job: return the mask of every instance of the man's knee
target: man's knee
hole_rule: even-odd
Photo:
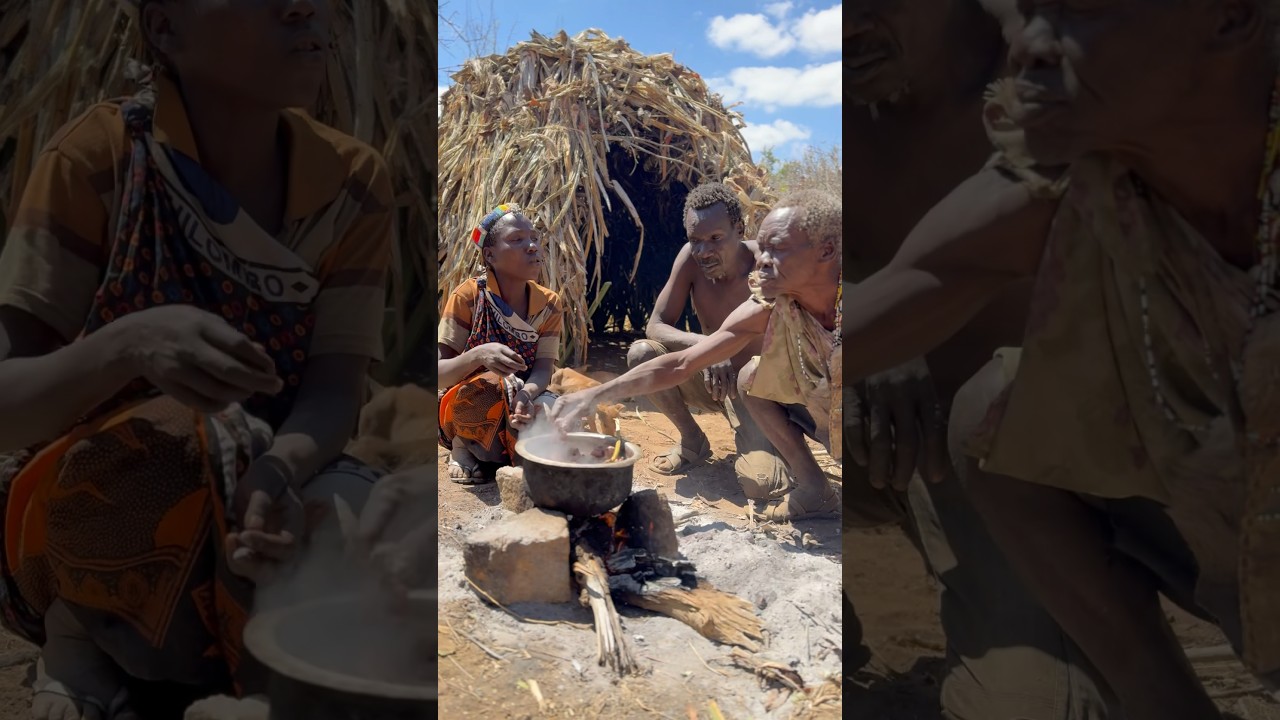
[[[655,344],[646,339],[636,340],[629,348],[627,356],[628,367],[633,368],[643,363],[658,357],[664,354]]]
[[[998,357],[989,361],[963,385],[954,395],[948,426],[948,448],[954,464],[959,468],[967,458],[965,453],[966,445],[980,430],[992,405],[1010,383],[1004,360]]]
[[[789,474],[785,464],[772,448],[768,449],[755,448],[751,449],[739,448],[735,468],[741,488],[748,499],[767,499],[776,497],[789,487]]]
[[[750,400],[754,399],[749,395],[748,391],[753,381],[758,368],[759,361],[759,357],[753,357],[738,371],[736,381],[738,392],[740,397]]]

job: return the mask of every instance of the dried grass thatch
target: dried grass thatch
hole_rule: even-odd
[[[398,225],[400,257],[387,328],[388,356],[380,374],[391,380],[399,376],[409,353],[419,345],[418,336],[434,330],[436,208],[435,163],[436,125],[430,112],[436,105],[434,77],[437,47],[436,4],[403,0],[347,0],[335,3],[332,33],[338,47],[329,64],[329,82],[312,113],[321,121],[352,134],[380,150],[390,166],[401,212]],[[125,75],[129,62],[143,57],[138,33],[117,0],[0,0],[0,229],[4,229],[24,187],[37,153],[58,128],[95,102],[132,93],[135,86]],[[433,377],[435,357],[431,355],[429,372]],[[410,314],[395,311],[407,307]]]
[[[498,202],[511,201],[526,207],[544,235],[548,251],[545,283],[567,300],[565,353],[576,363],[585,360],[590,320],[641,323],[668,274],[676,249],[684,242],[681,208],[687,190],[706,180],[720,180],[736,189],[746,208],[748,233],[752,233],[773,199],[741,136],[742,116],[724,108],[718,96],[710,93],[701,77],[666,54],[645,56],[598,30],[588,30],[570,39],[563,31],[550,38],[536,33],[504,54],[471,59],[453,77],[455,84],[444,95],[440,131],[440,267],[442,292],[447,293],[477,271],[479,255],[464,238],[474,223]],[[643,254],[646,272],[638,272]],[[656,244],[661,252],[644,252]]]

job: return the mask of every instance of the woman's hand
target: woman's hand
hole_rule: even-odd
[[[515,403],[509,419],[510,427],[518,431],[522,430],[529,426],[538,415],[540,408],[527,391],[521,390],[515,396]]]
[[[253,463],[236,486],[233,509],[238,529],[231,531],[226,539],[228,563],[232,571],[257,582],[269,579],[283,565],[293,558],[301,542],[306,526],[305,510],[302,501],[292,486],[292,479],[282,462],[270,456],[264,456]]]
[[[489,370],[502,375],[509,375],[522,372],[527,369],[527,365],[518,353],[502,343],[493,342],[478,346],[470,351],[478,363]]]
[[[282,387],[282,382],[276,374],[274,364],[263,348],[235,329],[220,317],[190,305],[166,305],[132,313],[107,326],[122,334],[124,352],[137,373],[166,394],[197,411],[208,413],[218,412],[257,393],[276,394]]]

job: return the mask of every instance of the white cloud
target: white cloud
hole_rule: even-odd
[[[776,2],[767,4],[764,7],[766,13],[780,20],[785,17],[793,6],[793,2]]]
[[[442,98],[444,93],[448,90],[450,86],[442,85],[438,85],[438,117],[442,116],[443,110],[443,105]]]
[[[812,146],[807,143],[797,142],[792,145],[790,150],[789,157],[790,160],[798,161],[803,160],[806,153]]]
[[[808,139],[811,135],[811,131],[806,127],[797,125],[784,119],[776,119],[772,123],[764,124],[748,125],[741,132],[753,154],[757,154],[767,148],[776,148],[789,142]]]
[[[776,57],[797,49],[814,56],[840,52],[842,48],[842,2],[822,10],[809,10],[801,17],[793,21],[787,18],[794,5],[791,1],[767,3],[764,7],[765,13],[736,14],[728,17],[718,15],[711,19],[706,36],[717,48],[750,53],[765,58]]]
[[[732,69],[727,78],[707,78],[710,88],[723,96],[725,103],[743,102],[761,107],[771,113],[778,107],[794,107],[801,106],[824,107],[839,106],[842,100],[841,91],[842,73],[840,60],[829,63],[798,68],[776,67],[744,67]]]
[[[811,10],[806,12],[803,17],[796,21],[791,31],[795,37],[800,48],[811,55],[820,55],[828,53],[839,53],[842,49],[842,3],[825,10],[817,11]]]
[[[764,15],[756,14],[740,14],[727,18],[718,15],[712,19],[707,32],[708,39],[718,48],[748,52],[766,58],[784,54],[794,47],[795,39],[780,29],[774,27]]]

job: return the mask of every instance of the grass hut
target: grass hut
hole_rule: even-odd
[[[355,136],[380,150],[390,166],[399,206],[397,271],[389,295],[386,331],[387,360],[376,372],[384,383],[400,379],[404,374],[434,376],[434,353],[429,356],[430,367],[407,367],[411,349],[421,345],[420,334],[429,346],[434,327],[436,212],[435,124],[429,113],[436,105],[435,85],[430,82],[436,67],[437,21],[435,4],[399,0],[344,0],[333,3],[332,37],[337,48],[329,63],[329,81],[312,112],[319,120]],[[0,246],[37,154],[58,128],[95,102],[132,93],[135,86],[126,73],[131,62],[144,59],[136,27],[117,0],[0,0]]]
[[[669,54],[647,56],[596,29],[569,38],[563,31],[551,38],[536,33],[504,54],[467,60],[444,97],[440,129],[440,299],[478,270],[479,254],[465,239],[470,228],[498,202],[512,201],[526,208],[543,235],[548,254],[543,282],[567,301],[566,340],[561,356],[575,365],[586,360],[588,329],[642,328],[685,236],[682,221],[683,202],[690,189],[705,180],[721,180],[735,189],[744,203],[750,237],[773,199],[741,136],[742,117],[726,108],[697,73],[675,62]]]

